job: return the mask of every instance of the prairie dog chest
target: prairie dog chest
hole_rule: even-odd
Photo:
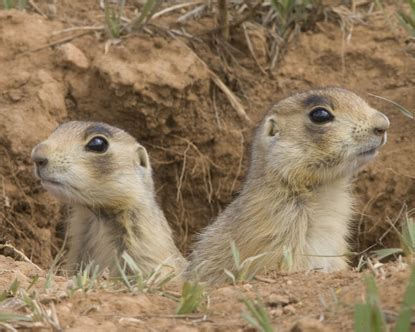
[[[80,261],[93,261],[101,266],[109,265],[110,261],[118,254],[124,250],[123,239],[125,232],[121,225],[117,225],[115,220],[109,220],[109,216],[92,213],[88,208],[76,208],[73,212],[69,221],[68,232],[72,246],[79,248],[79,255],[81,256],[76,259]]]
[[[340,184],[336,184],[333,186],[329,186],[321,188],[315,198],[310,204],[310,208],[308,214],[308,224],[306,236],[306,244],[304,251],[308,258],[311,266],[320,267],[327,271],[333,268],[333,264],[343,264],[343,261],[330,256],[339,256],[344,254],[348,251],[347,238],[349,234],[352,209],[352,199],[347,186]],[[316,257],[318,256],[327,256],[325,257]]]

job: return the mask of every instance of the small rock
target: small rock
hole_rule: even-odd
[[[242,287],[247,291],[252,291],[253,287],[251,284],[244,284]]]
[[[275,307],[281,305],[279,306],[284,306],[289,304],[290,302],[289,296],[276,294],[271,294],[268,299],[267,304],[270,306]]]
[[[139,325],[143,324],[144,322],[143,320],[132,317],[124,317],[119,319],[119,323],[124,326]]]
[[[275,309],[272,309],[270,312],[273,317],[278,317],[282,316],[283,312],[283,309],[281,307],[279,307]]]
[[[295,314],[296,312],[296,310],[293,305],[286,305],[283,309],[283,313],[286,314]]]
[[[76,67],[80,69],[87,69],[89,66],[89,61],[83,52],[78,48],[74,45],[70,43],[65,43],[67,44],[62,45],[57,48],[58,50],[58,54],[59,60],[63,62],[63,64],[67,65],[71,65]]]
[[[297,322],[290,330],[290,332],[330,332],[333,331],[329,328],[325,326],[319,321],[315,319],[309,318],[304,318]]]
[[[23,97],[23,93],[22,91],[17,89],[9,90],[7,94],[10,99],[14,102],[20,101]]]
[[[299,303],[299,301],[296,297],[292,296],[289,296],[289,303],[294,304]]]
[[[195,327],[191,327],[183,324],[179,324],[181,325],[178,325],[169,331],[176,332],[198,332],[199,330],[199,329]]]

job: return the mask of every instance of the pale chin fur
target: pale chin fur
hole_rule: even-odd
[[[41,180],[41,184],[45,189],[59,200],[65,203],[80,203],[83,201],[77,197],[68,187],[63,184],[59,184],[55,183],[45,180]]]
[[[360,169],[375,158],[378,154],[378,149],[374,152],[369,154],[360,154],[353,156],[353,157],[348,164],[348,169],[351,174],[353,174],[360,170]]]

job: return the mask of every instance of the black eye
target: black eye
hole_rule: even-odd
[[[320,107],[313,109],[309,114],[310,120],[315,123],[320,124],[326,123],[331,121],[335,118],[334,117],[327,109]]]
[[[87,151],[91,151],[101,153],[105,153],[103,152],[107,151],[109,145],[108,141],[105,138],[97,136],[95,137],[94,137],[89,141],[85,147]]]

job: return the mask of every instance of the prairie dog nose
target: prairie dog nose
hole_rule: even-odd
[[[34,147],[31,154],[31,158],[38,168],[39,167],[43,167],[47,165],[48,163],[48,159],[46,153],[46,148],[44,144],[41,144]]]
[[[375,116],[373,129],[373,133],[377,136],[381,136],[385,134],[390,125],[389,119],[382,113],[378,112]]]

